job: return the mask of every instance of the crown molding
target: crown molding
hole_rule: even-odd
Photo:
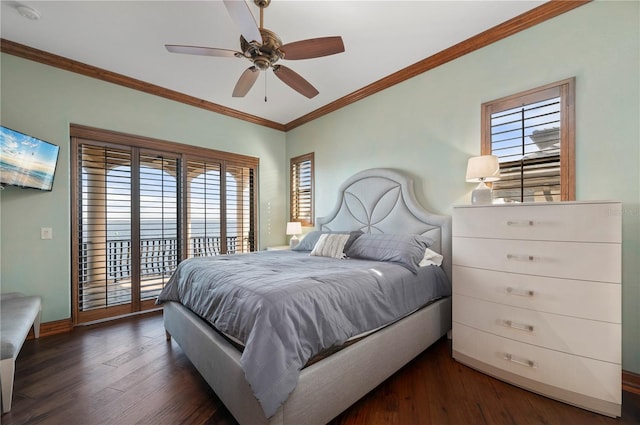
[[[136,90],[217,113],[285,132],[285,125],[252,115],[208,101],[159,86],[77,61],[27,46],[5,39],[0,39],[0,52],[5,53],[51,66]]]
[[[129,88],[259,125],[286,132],[379,92],[453,60],[576,8],[593,0],[552,0],[533,9],[405,68],[351,93],[337,100],[285,124],[278,123],[211,102],[113,72],[4,39],[0,39],[0,52],[5,53]]]
[[[552,0],[533,9],[448,48],[375,82],[286,124],[284,131],[288,131],[358,101],[453,60],[550,19],[588,3],[593,0],[578,0],[574,1]]]

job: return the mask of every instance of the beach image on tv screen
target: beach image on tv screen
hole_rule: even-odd
[[[1,148],[0,165],[1,181],[6,184],[50,190],[54,175],[59,147],[24,134],[2,127],[0,144]]]

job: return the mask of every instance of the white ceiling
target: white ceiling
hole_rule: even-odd
[[[245,98],[233,98],[231,94],[237,80],[250,63],[247,59],[191,56],[166,52],[164,44],[184,44],[239,50],[239,33],[221,1],[2,1],[0,34],[2,38],[137,79],[275,122],[285,124],[434,54],[538,6],[546,1],[513,0],[427,1],[382,1],[274,0],[265,11],[264,26],[278,34],[284,43],[310,38],[341,35],[345,45],[345,53],[315,59],[281,62],[301,75],[317,88],[321,94],[309,100],[284,84],[270,71],[263,73]],[[34,8],[42,15],[39,20],[29,20],[19,15],[15,7],[20,3]],[[259,23],[259,9],[249,0],[249,5]],[[265,91],[269,99],[265,104]]]

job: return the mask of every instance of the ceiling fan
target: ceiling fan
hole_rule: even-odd
[[[165,45],[166,49],[170,52],[206,56],[247,58],[254,64],[242,73],[233,91],[233,97],[244,97],[253,86],[260,72],[272,68],[275,75],[282,81],[293,89],[308,98],[312,98],[319,93],[317,89],[292,69],[275,63],[282,59],[293,60],[316,58],[344,52],[344,45],[341,36],[324,37],[309,39],[283,44],[277,34],[263,27],[263,17],[264,9],[269,6],[271,0],[252,0],[260,9],[260,26],[258,27],[247,3],[243,0],[224,0],[224,4],[232,19],[239,28],[241,33],[240,42],[241,51],[216,48],[181,45]]]

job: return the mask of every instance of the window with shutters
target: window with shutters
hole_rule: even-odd
[[[495,155],[499,158],[501,179],[493,184],[493,199],[508,202],[546,202],[575,200],[575,183],[574,162],[575,154],[574,89],[575,81],[573,78],[482,104],[482,140],[481,153]]]
[[[255,194],[258,159],[249,157],[72,125],[72,214],[73,241],[72,252],[74,323],[82,323],[154,308],[156,298],[182,259],[191,257],[250,252],[256,249],[256,216]]]
[[[314,177],[314,154],[310,153],[290,159],[290,221],[299,221],[304,226],[314,226],[313,210],[314,194],[313,195]]]

